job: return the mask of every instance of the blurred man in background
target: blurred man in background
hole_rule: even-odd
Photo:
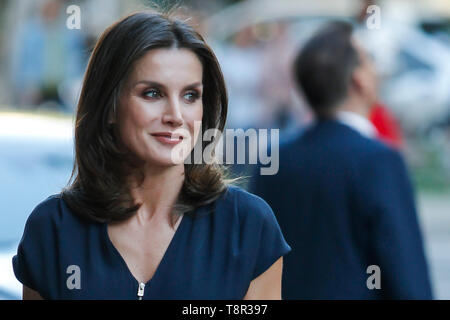
[[[278,174],[273,176],[254,176],[250,189],[269,202],[293,251],[285,258],[283,278],[283,299],[432,299],[432,294],[427,265],[414,200],[413,191],[404,162],[398,152],[375,140],[376,130],[368,119],[377,97],[377,82],[373,66],[365,53],[353,38],[351,25],[338,21],[328,25],[317,33],[304,47],[296,59],[294,67],[295,79],[316,117],[316,121],[303,134],[280,147],[280,168]]]

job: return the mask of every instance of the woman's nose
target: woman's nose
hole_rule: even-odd
[[[180,126],[184,123],[181,111],[181,107],[180,102],[176,99],[171,99],[168,103],[165,112],[163,116],[163,122],[169,124],[173,126]]]

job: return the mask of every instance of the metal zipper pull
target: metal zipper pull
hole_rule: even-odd
[[[143,283],[139,283],[138,290],[137,294],[139,298],[139,300],[142,300],[144,295],[145,284]]]

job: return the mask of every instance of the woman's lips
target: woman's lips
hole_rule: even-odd
[[[178,135],[176,136],[169,133],[157,133],[153,134],[150,134],[153,136],[160,142],[164,144],[174,145],[180,143],[183,139],[183,137]]]

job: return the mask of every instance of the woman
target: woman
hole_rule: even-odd
[[[282,256],[292,250],[285,241],[271,209],[263,200],[237,187],[227,184],[218,165],[185,161],[191,155],[200,130],[217,129],[222,131],[226,121],[227,101],[224,80],[216,58],[201,36],[184,23],[158,14],[141,12],[130,15],[107,29],[96,45],[88,65],[78,107],[75,133],[76,159],[72,177],[76,174],[72,184],[60,193],[49,197],[35,208],[28,219],[13,265],[16,277],[23,283],[23,299],[281,299]],[[199,137],[199,145],[204,151],[208,144]]]

